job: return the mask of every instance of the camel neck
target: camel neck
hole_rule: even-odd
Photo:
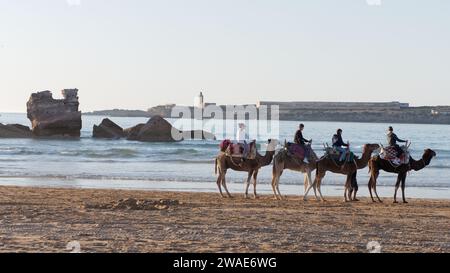
[[[364,149],[361,159],[357,160],[356,160],[358,168],[361,169],[366,167],[367,166],[371,156],[372,152],[369,151],[369,149]]]
[[[410,158],[410,164],[412,169],[416,171],[422,170],[423,169],[430,164],[431,159],[426,158],[425,156],[426,155],[422,156],[421,160],[417,161],[412,158]]]
[[[266,151],[265,155],[263,156],[258,153],[257,154],[257,158],[260,166],[265,166],[269,165],[272,161],[274,153],[273,151]]]

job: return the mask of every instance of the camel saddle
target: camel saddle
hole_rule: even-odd
[[[247,143],[234,143],[229,140],[223,140],[220,145],[220,147],[221,151],[228,155],[232,157],[244,159],[255,159],[257,150],[256,140],[251,141],[253,142]]]
[[[386,160],[390,161],[392,164],[397,166],[400,165],[405,164],[409,164],[409,157],[410,159],[409,153],[406,146],[402,146],[403,153],[398,157],[396,148],[393,146],[389,146],[387,147],[383,147],[380,153],[380,158]]]
[[[337,163],[335,164],[342,165],[346,163],[350,163],[354,161],[357,157],[353,152],[349,151],[348,150],[346,158],[344,161],[340,161],[341,153],[337,150],[332,147],[328,147],[325,149],[325,153],[324,157],[327,157],[331,159]]]
[[[289,155],[294,157],[301,161],[302,161],[305,159],[306,153],[306,147],[303,145],[298,144],[289,142],[286,144],[285,150],[286,149]]]

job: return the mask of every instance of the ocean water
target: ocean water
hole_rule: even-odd
[[[177,143],[145,143],[122,140],[100,140],[91,138],[93,124],[99,124],[104,117],[98,116],[83,116],[82,136],[79,140],[31,139],[0,139],[0,185],[100,188],[165,190],[196,191],[216,191],[216,178],[214,174],[214,158],[217,154],[219,141],[188,141]],[[412,140],[411,151],[413,158],[420,158],[425,148],[430,148],[437,152],[437,156],[426,169],[419,172],[411,172],[407,177],[408,196],[430,198],[450,198],[450,125],[441,125],[393,124],[395,129],[400,138]],[[304,132],[305,138],[313,138],[313,147],[318,155],[323,155],[323,143],[331,143],[331,137],[337,128],[343,128],[344,141],[349,140],[354,151],[360,156],[364,143],[385,143],[385,130],[391,124],[362,123],[305,122],[306,127]],[[303,174],[286,170],[281,179],[280,189],[285,194],[303,194]],[[299,122],[289,121],[281,121],[279,135],[263,135],[257,138],[263,153],[268,138],[277,138],[282,142],[292,139]],[[343,187],[345,176],[328,173],[324,180],[324,195],[340,195]],[[246,173],[229,171],[227,175],[227,180],[233,193],[242,193]],[[380,191],[382,196],[392,196],[396,176],[382,172],[379,179]],[[258,181],[258,193],[270,193],[271,165],[261,169]],[[12,123],[31,124],[24,114],[17,114],[1,113],[0,123]],[[148,120],[144,118],[118,118],[110,118],[122,127],[126,128]],[[361,195],[367,195],[368,168],[358,172],[358,179]]]

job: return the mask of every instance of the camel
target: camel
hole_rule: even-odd
[[[407,203],[405,196],[405,184],[407,173],[411,170],[418,171],[423,169],[431,163],[432,158],[436,156],[436,153],[430,149],[426,149],[423,154],[422,159],[417,161],[410,157],[409,164],[402,164],[397,166],[393,165],[390,161],[380,158],[380,156],[375,156],[370,159],[369,164],[369,169],[370,177],[368,185],[369,189],[370,196],[373,202],[377,202],[373,199],[372,190],[373,190],[379,202],[382,202],[377,193],[376,188],[377,179],[379,175],[380,170],[383,170],[389,173],[394,173],[398,174],[397,181],[395,187],[394,199],[394,203],[398,203],[396,196],[401,183],[402,197],[403,203]]]
[[[238,159],[235,159],[229,155],[224,152],[219,153],[215,160],[215,170],[216,176],[218,173],[217,184],[221,196],[225,198],[222,191],[222,185],[225,190],[228,197],[230,198],[232,197],[227,188],[225,176],[228,169],[231,169],[236,171],[247,172],[248,176],[246,181],[245,198],[248,198],[248,192],[250,184],[251,179],[253,176],[253,197],[257,198],[256,188],[257,180],[258,173],[260,168],[271,164],[273,158],[275,153],[275,150],[278,144],[278,141],[274,139],[269,139],[267,149],[265,155],[260,155],[257,151],[255,159],[247,159],[242,162]]]
[[[316,199],[319,200],[316,189],[315,185],[312,180],[311,175],[312,171],[314,171],[316,167],[316,163],[318,159],[317,155],[311,149],[311,158],[308,164],[288,154],[288,150],[285,144],[285,148],[276,154],[273,161],[272,182],[272,187],[274,194],[274,199],[278,199],[283,200],[282,196],[279,190],[279,184],[280,178],[284,170],[287,169],[300,172],[304,174],[304,185],[305,189],[304,200],[306,202],[309,191],[313,188]],[[323,199],[322,195],[320,193],[321,199]]]
[[[343,174],[347,176],[345,185],[344,196],[345,202],[352,201],[359,201],[356,198],[357,188],[356,175],[358,169],[362,169],[368,166],[368,163],[374,151],[379,149],[381,145],[375,144],[365,144],[363,147],[363,152],[361,158],[356,158],[351,162],[347,162],[342,165],[338,165],[336,161],[332,159],[327,156],[322,157],[316,164],[316,173],[315,184],[320,194],[321,192],[321,184],[324,177],[327,171],[330,171],[334,173]],[[352,199],[352,193],[354,194]]]

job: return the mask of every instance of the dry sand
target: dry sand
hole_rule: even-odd
[[[82,252],[367,252],[367,242],[376,241],[381,244],[383,252],[450,252],[450,200],[426,200],[410,199],[410,204],[393,204],[391,199],[385,199],[383,204],[369,202],[367,198],[354,203],[345,203],[340,199],[330,198],[324,203],[311,200],[304,203],[299,196],[288,197],[288,201],[276,201],[270,196],[263,196],[256,200],[236,196],[232,199],[221,199],[218,194],[199,193],[58,189],[0,187],[0,252],[70,252],[65,248],[70,241],[79,241]],[[132,200],[127,201],[132,205],[117,202],[125,197],[140,200],[135,207]]]

